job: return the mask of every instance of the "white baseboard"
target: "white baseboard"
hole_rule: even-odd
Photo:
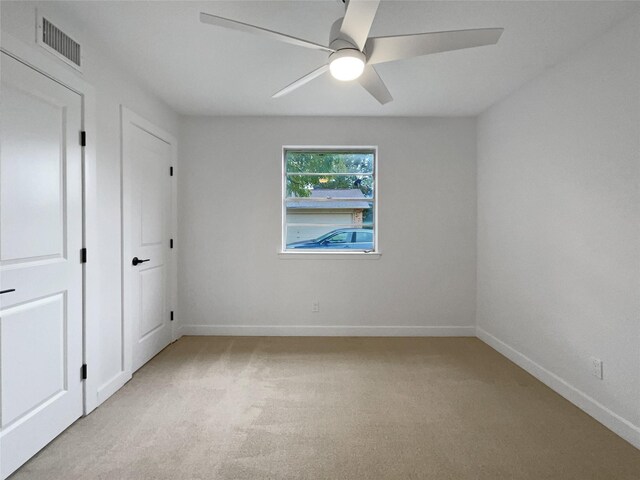
[[[475,335],[481,340],[512,361],[562,396],[640,450],[640,427],[615,413],[559,376],[548,370],[496,337],[477,326]]]
[[[475,326],[308,326],[300,325],[296,326],[274,325],[263,326],[243,325],[184,325],[180,328],[179,336],[186,335],[217,336],[345,336],[398,337],[403,336],[430,337],[475,337]]]
[[[98,407],[101,404],[128,382],[132,378],[131,374],[127,372],[121,371],[108,381],[98,388],[97,395],[97,403]]]

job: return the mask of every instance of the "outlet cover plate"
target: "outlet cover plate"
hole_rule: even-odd
[[[593,357],[590,358],[591,364],[591,369],[592,375],[596,377],[596,378],[603,379],[603,363],[600,359]]]

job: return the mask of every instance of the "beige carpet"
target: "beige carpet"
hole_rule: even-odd
[[[77,422],[15,474],[11,480],[36,479],[222,479],[441,479],[601,479],[605,480],[640,479],[640,452],[477,339],[467,338],[268,338],[186,337],[173,344],[135,374],[133,380],[89,416]]]

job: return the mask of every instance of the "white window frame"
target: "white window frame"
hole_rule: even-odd
[[[340,258],[378,258],[381,254],[378,238],[378,207],[379,199],[378,166],[378,146],[348,145],[339,146],[313,145],[283,145],[282,150],[281,166],[282,170],[281,178],[282,182],[281,193],[281,244],[279,253],[282,257],[297,258],[319,258],[323,257]],[[287,185],[286,154],[287,150],[302,150],[328,152],[337,151],[343,152],[348,151],[370,151],[374,153],[373,178],[374,226],[373,230],[374,240],[374,251],[343,251],[316,249],[305,250],[301,249],[291,250],[286,250],[287,216]]]

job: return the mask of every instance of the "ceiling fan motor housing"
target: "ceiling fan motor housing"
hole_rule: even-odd
[[[342,34],[341,36],[340,30],[343,22],[343,18],[339,18],[333,23],[330,31],[329,42],[329,47],[337,51],[344,49],[359,49],[355,44],[347,39],[346,40]]]

